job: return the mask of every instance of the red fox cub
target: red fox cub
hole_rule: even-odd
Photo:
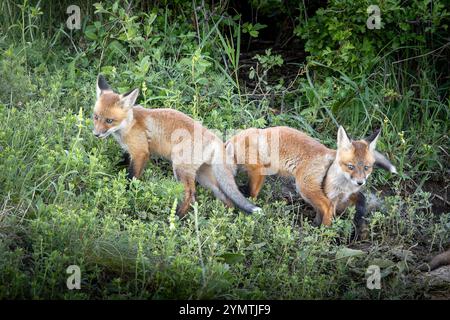
[[[363,194],[359,192],[369,176],[375,164],[395,174],[396,169],[384,156],[374,150],[379,134],[379,130],[364,140],[351,141],[343,128],[339,127],[337,139],[337,151],[328,148],[316,140],[297,130],[287,127],[273,127],[265,129],[247,129],[229,139],[226,143],[226,152],[235,174],[237,167],[243,167],[248,174],[250,196],[256,198],[260,191],[266,175],[276,174],[295,177],[297,190],[303,199],[314,207],[316,211],[315,224],[330,225],[336,211],[342,211],[351,203],[355,203],[357,212],[355,218],[358,228],[362,225],[365,212],[365,199]]]
[[[184,201],[177,207],[177,212],[181,217],[185,215],[191,203],[195,201],[195,180],[203,186],[212,190],[215,196],[231,207],[234,205],[245,212],[250,213],[260,210],[242,195],[235,184],[234,177],[229,167],[224,165],[224,145],[221,139],[188,116],[178,111],[170,109],[147,109],[135,104],[139,92],[138,88],[125,94],[118,94],[112,91],[103,76],[99,75],[97,81],[97,100],[95,104],[93,115],[94,121],[94,135],[99,138],[106,138],[111,134],[129,155],[130,161],[128,175],[130,179],[140,177],[150,156],[155,155],[171,160],[175,178],[184,185]]]

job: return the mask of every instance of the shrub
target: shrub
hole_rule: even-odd
[[[376,2],[366,0],[330,0],[325,8],[319,8],[313,17],[299,23],[295,31],[296,34],[306,41],[305,50],[310,53],[308,60],[314,60],[340,71],[353,74],[364,72],[373,66],[379,56],[383,56],[392,51],[397,51],[400,58],[406,58],[424,53],[427,49],[426,43],[431,42],[431,49],[442,45],[443,38],[448,32],[448,25],[450,21],[450,14],[445,5],[445,1],[408,1],[395,0]],[[381,29],[368,29],[366,25],[369,16],[367,11],[370,5],[379,5],[381,17]]]

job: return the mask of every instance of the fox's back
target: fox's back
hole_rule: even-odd
[[[303,159],[312,159],[318,156],[325,155],[329,154],[332,151],[317,140],[298,130],[292,128],[286,127],[277,127],[273,128],[264,129],[275,132],[278,131],[280,139],[280,150],[281,154],[287,158],[291,158],[295,155],[297,155]]]
[[[328,148],[315,139],[298,130],[287,127],[272,127],[264,129],[257,129],[253,128],[245,130],[230,139],[233,144],[236,153],[235,157],[238,163],[244,165],[251,165],[251,159],[255,159],[255,154],[258,155],[258,164],[267,166],[270,164],[280,174],[294,174],[299,166],[312,168],[318,163],[334,159],[334,151]]]
[[[172,109],[167,108],[155,109],[147,109],[140,106],[135,106],[133,110],[136,122],[136,126],[140,128],[146,132],[147,137],[150,149],[164,157],[170,158],[174,147],[181,146],[182,141],[186,141],[192,150],[198,147],[202,151],[204,145],[214,143],[223,143],[219,138],[196,121],[182,112]],[[199,144],[197,147],[195,144]]]

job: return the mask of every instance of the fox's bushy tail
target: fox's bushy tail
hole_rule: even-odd
[[[383,155],[380,152],[376,151],[374,152],[375,160],[375,166],[379,167],[383,169],[392,173],[397,173],[396,167]]]
[[[250,214],[261,210],[261,208],[257,207],[246,198],[242,194],[239,190],[235,182],[233,174],[230,168],[223,164],[213,164],[212,168],[214,175],[218,182],[219,187],[224,194],[233,202],[236,207],[245,212]]]

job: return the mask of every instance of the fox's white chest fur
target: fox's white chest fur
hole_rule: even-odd
[[[333,202],[346,202],[352,193],[358,192],[361,188],[361,186],[357,186],[351,182],[350,177],[347,177],[348,174],[344,172],[340,169],[338,164],[335,161],[330,167],[327,174],[325,185],[325,192],[328,198]]]
[[[118,143],[121,147],[123,150],[128,152],[128,148],[126,144],[124,143],[123,138],[121,132],[122,131],[117,131],[113,133],[113,136]]]

